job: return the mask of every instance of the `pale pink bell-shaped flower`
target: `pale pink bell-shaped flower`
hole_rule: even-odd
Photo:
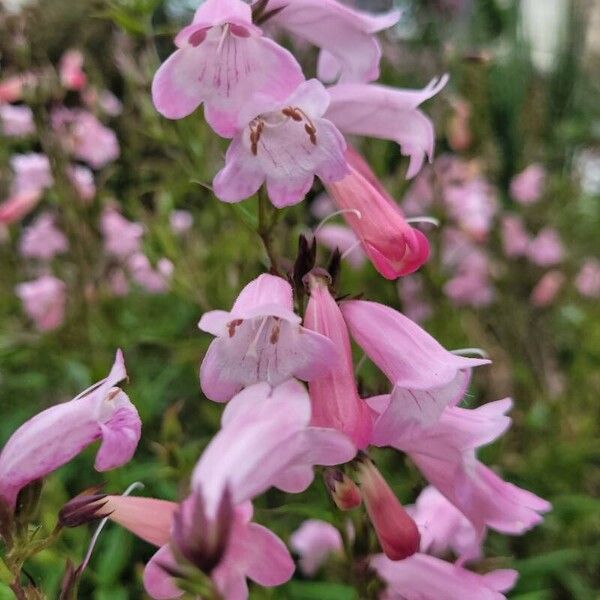
[[[525,205],[536,203],[541,197],[546,177],[546,171],[542,165],[536,163],[529,166],[523,171],[513,178],[510,184],[510,195],[515,201]]]
[[[100,227],[103,237],[105,251],[111,256],[121,259],[126,259],[132,255],[141,252],[141,239],[144,233],[144,228],[142,224],[136,222],[132,222],[123,217],[117,209],[112,207],[108,207],[104,209],[101,218]]]
[[[334,123],[342,133],[396,141],[400,146],[402,154],[411,158],[406,178],[412,178],[419,172],[426,158],[432,160],[435,139],[433,125],[428,117],[418,109],[419,105],[434,96],[446,85],[448,78],[444,76],[438,80],[432,80],[429,85],[421,90],[403,90],[371,84],[340,84],[327,89],[332,100],[324,116]]]
[[[153,80],[152,91],[153,100],[157,110],[167,118],[180,119],[190,114],[203,102],[205,117],[210,126],[221,136],[233,138],[238,128],[239,114],[247,103],[256,95],[276,101],[284,101],[304,79],[300,66],[288,51],[274,42],[262,36],[262,30],[252,23],[251,7],[241,0],[205,0],[197,10],[192,24],[181,30],[175,39],[177,49],[158,70]]]
[[[241,291],[230,312],[218,310],[205,313],[199,323],[199,328],[216,336],[203,359],[200,371],[200,382],[204,394],[212,400],[220,402],[227,401],[238,391],[248,385],[261,381],[276,385],[292,377],[308,381],[324,374],[334,366],[335,350],[332,342],[327,337],[300,326],[301,318],[293,312],[292,287],[284,279],[268,274],[263,274],[251,282]]]
[[[260,107],[251,102],[239,118],[243,125],[233,139],[227,152],[225,166],[215,177],[213,185],[216,196],[224,202],[237,202],[252,196],[265,182],[269,197],[274,205],[279,208],[300,202],[312,186],[316,174],[324,183],[338,181],[348,173],[344,152],[346,148],[344,138],[332,123],[323,116],[329,104],[329,95],[321,83],[314,79],[302,83],[289,97],[276,102],[262,102]]]
[[[53,330],[61,326],[64,320],[66,300],[66,285],[62,280],[50,275],[43,275],[36,279],[19,284],[16,288],[16,294],[21,300],[24,310],[34,323],[38,330],[44,332]]]
[[[379,76],[379,64],[381,56],[381,48],[374,34],[397,24],[401,12],[394,10],[378,15],[372,15],[349,7],[336,0],[295,0],[291,3],[284,0],[270,0],[267,6],[267,11],[283,9],[271,18],[269,22],[286,30],[294,35],[313,44],[322,49],[318,67],[319,78],[328,82],[336,80],[366,82],[376,80]]]
[[[372,302],[354,300],[341,303],[341,310],[353,338],[371,359],[385,374],[394,386],[391,395],[393,407],[397,407],[396,416],[400,422],[416,422],[424,425],[434,423],[446,407],[453,405],[461,400],[468,384],[472,367],[488,364],[490,360],[461,357],[446,350],[430,335],[402,314],[385,305]]]
[[[310,519],[303,522],[301,526],[290,536],[290,547],[300,556],[299,565],[302,572],[309,577],[313,576],[326,561],[332,553],[340,552],[343,547],[342,537],[339,531],[332,525],[324,521],[314,519]]]
[[[372,414],[370,408],[359,396],[355,381],[349,335],[343,316],[336,302],[329,292],[326,278],[310,273],[309,278],[310,298],[305,313],[305,326],[310,329],[330,339],[333,343],[332,351],[337,354],[336,367],[323,376],[313,379],[308,383],[312,407],[312,423],[317,426],[334,428],[345,433],[360,449],[364,449],[370,441],[372,433]]]
[[[600,298],[600,261],[593,258],[588,258],[583,264],[575,280],[575,286],[581,295],[590,298]]]
[[[397,205],[377,180],[364,160],[357,152],[349,148],[346,155],[350,169],[349,175],[339,181],[325,184],[327,191],[343,214],[345,220],[360,240],[364,251],[380,274],[390,280],[415,272],[429,257],[429,243],[424,234],[407,223]]]
[[[118,140],[115,132],[105,126],[90,112],[80,109],[70,109],[62,107],[54,110],[51,116],[52,125],[64,146],[66,150],[76,158],[85,162],[94,169],[101,169],[119,157],[120,151]]]
[[[451,549],[462,562],[480,558],[482,554],[482,538],[468,519],[433,486],[429,486],[421,492],[414,506],[407,507],[408,512],[415,521],[421,534],[420,550],[422,553],[443,556]]]
[[[332,251],[339,250],[344,259],[354,268],[359,269],[365,264],[367,257],[361,247],[360,242],[351,229],[345,226],[337,224],[326,224],[319,227],[315,233],[315,237],[319,243]]]
[[[80,91],[86,87],[87,81],[87,77],[83,70],[84,57],[81,51],[76,49],[72,49],[64,53],[61,58],[59,64],[59,75],[61,83],[67,90]]]
[[[381,596],[382,600],[506,600],[505,591],[509,591],[514,585],[518,576],[517,571],[508,569],[492,571],[484,575],[469,571],[459,566],[425,554],[417,553],[403,561],[394,561],[382,554],[372,557],[369,564],[388,585]]]
[[[564,247],[557,231],[551,227],[546,227],[540,231],[536,237],[530,241],[527,252],[527,256],[532,263],[541,267],[547,267],[557,265],[563,260],[564,254]]]
[[[544,274],[535,286],[531,294],[530,299],[531,305],[541,308],[551,305],[562,288],[565,282],[565,276],[560,270],[551,270]]]
[[[19,249],[22,256],[29,258],[36,258],[44,261],[48,261],[58,254],[66,252],[69,246],[67,239],[61,230],[56,227],[55,219],[52,214],[45,212],[36,217],[33,223],[25,228],[20,240]]]
[[[22,137],[30,135],[35,132],[35,127],[33,119],[33,114],[30,108],[25,105],[20,105],[0,104],[0,130],[3,135],[9,137]]]
[[[521,217],[513,214],[507,214],[502,217],[501,224],[501,238],[504,255],[510,258],[518,257],[526,255],[530,242],[530,236]]]
[[[141,423],[136,409],[122,390],[114,386],[127,377],[122,353],[118,351],[112,368],[107,378],[93,385],[71,401],[56,405],[38,414],[21,426],[10,438],[0,453],[0,496],[13,508],[20,490],[30,483],[46,476],[68,462],[94,441],[101,439],[102,443],[96,456],[95,467],[98,471],[110,470],[128,462],[136,449],[141,433]]]

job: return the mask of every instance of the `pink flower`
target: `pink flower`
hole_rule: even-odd
[[[344,133],[396,141],[400,146],[403,155],[410,157],[410,163],[406,178],[413,178],[420,170],[426,157],[432,159],[435,139],[433,126],[431,122],[417,107],[423,102],[434,96],[446,85],[448,78],[444,76],[438,80],[434,80],[422,90],[402,90],[371,84],[343,84],[327,89],[332,99],[325,117],[330,120]]]
[[[551,270],[543,275],[534,288],[531,294],[530,299],[531,304],[540,308],[549,306],[553,302],[563,286],[565,282],[565,275],[561,272],[557,270]]]
[[[35,132],[35,126],[33,120],[33,114],[30,108],[24,105],[20,105],[0,104],[0,130],[4,136],[11,137],[23,137],[31,134]]]
[[[513,570],[496,570],[483,575],[471,572],[458,566],[428,555],[418,553],[402,561],[392,561],[384,555],[377,555],[371,558],[370,564],[388,585],[381,598],[385,600],[461,600],[467,599],[480,600],[507,600],[502,592],[511,590],[519,574]]]
[[[41,260],[48,261],[58,254],[66,252],[69,246],[68,241],[64,234],[56,227],[54,216],[47,212],[39,215],[32,224],[24,229],[20,242],[19,249],[22,256],[30,258],[36,258]]]
[[[398,420],[398,424],[414,422],[426,425],[435,423],[447,406],[452,406],[461,400],[470,379],[470,369],[491,362],[487,360],[461,357],[445,350],[433,337],[400,313],[385,305],[372,302],[354,300],[342,302],[341,310],[352,336],[370,358],[385,374],[394,386],[391,395],[395,416]]]
[[[96,194],[96,188],[93,171],[83,165],[77,164],[72,164],[67,168],[67,173],[75,190],[78,195],[84,202],[88,202],[92,200]]]
[[[425,167],[414,179],[404,196],[402,202],[402,210],[409,216],[417,217],[422,216],[430,209],[434,201],[434,170],[430,167]]]
[[[101,472],[118,467],[130,460],[140,438],[141,424],[137,411],[123,391],[113,386],[127,377],[122,354],[118,351],[110,373],[107,378],[93,385],[71,401],[54,406],[40,413],[21,426],[10,438],[0,453],[0,496],[13,508],[20,490],[31,482],[43,478],[71,460],[95,440],[101,439],[102,443],[96,457],[95,468]]]
[[[274,42],[262,36],[261,29],[252,24],[251,7],[241,0],[206,0],[197,10],[192,24],[181,30],[174,40],[178,48],[156,73],[152,87],[153,100],[157,110],[167,118],[178,119],[190,114],[203,102],[205,117],[211,127],[221,136],[233,137],[238,128],[238,115],[252,97],[261,96],[281,103],[304,79],[299,65],[289,52]]]
[[[82,97],[86,105],[90,110],[95,111],[99,109],[107,115],[111,117],[117,117],[123,112],[123,106],[120,100],[109,90],[102,90],[98,91],[95,87],[88,87],[82,91]]]
[[[383,188],[362,158],[354,150],[349,149],[346,155],[350,169],[350,174],[340,181],[326,183],[325,187],[340,210],[344,210],[344,218],[361,241],[363,249],[375,267],[385,278],[392,279],[414,272],[426,261],[429,255],[429,244],[425,235],[410,226],[405,220],[399,208]]]
[[[527,253],[530,241],[530,236],[526,230],[522,218],[516,215],[508,214],[502,217],[501,230],[502,245],[504,253],[508,258],[523,256]]]
[[[130,255],[127,259],[127,267],[133,281],[150,293],[159,294],[167,292],[170,287],[170,283],[174,270],[174,265],[168,258],[162,258],[158,260],[156,267],[153,267],[146,255],[140,252]]]
[[[20,298],[26,313],[33,321],[37,329],[43,332],[52,330],[61,326],[64,320],[66,297],[66,286],[63,281],[50,275],[42,275],[37,279],[19,284],[16,288],[16,294]]]
[[[53,111],[51,118],[52,125],[65,147],[74,157],[87,163],[94,169],[100,169],[118,158],[120,152],[118,140],[114,131],[106,127],[90,112],[80,109],[59,108]]]
[[[462,258],[457,267],[455,276],[448,281],[443,288],[446,295],[456,306],[467,306],[480,307],[489,305],[495,298],[495,291],[490,281],[489,262],[487,255],[480,248],[475,248],[471,253]]]
[[[546,177],[546,173],[543,166],[537,163],[529,166],[523,171],[512,179],[510,186],[510,194],[515,201],[525,205],[536,203],[541,197]]]
[[[600,261],[589,257],[583,264],[577,276],[576,275],[575,286],[581,295],[591,298],[596,298],[600,297]]]
[[[422,491],[413,507],[408,507],[408,511],[416,523],[421,534],[420,550],[422,553],[443,556],[451,549],[462,561],[477,559],[482,556],[482,539],[475,529],[472,523],[434,487],[430,486]]]
[[[125,259],[134,254],[141,252],[141,239],[144,233],[143,225],[136,222],[132,222],[124,218],[115,208],[108,207],[102,212],[100,227],[104,241],[104,247],[107,254],[114,256],[120,259]]]
[[[387,557],[393,561],[401,561],[413,555],[419,549],[420,535],[414,520],[410,517],[372,461],[365,457],[359,463],[358,471],[361,493],[368,514],[382,549]]]
[[[169,218],[171,229],[175,234],[180,235],[185,233],[190,230],[193,225],[193,218],[192,214],[188,211],[184,210],[173,210],[170,215]]]
[[[336,367],[325,375],[311,380],[309,384],[309,390],[312,406],[312,423],[317,426],[330,427],[343,432],[361,449],[367,447],[372,434],[372,418],[370,409],[359,396],[355,381],[350,342],[346,325],[340,309],[329,291],[325,278],[309,274],[310,298],[306,311],[305,322],[306,327],[330,339],[333,343],[332,351],[337,354]]]
[[[557,231],[549,226],[540,231],[536,237],[530,243],[527,252],[527,256],[532,263],[538,266],[545,267],[553,266],[561,262],[564,256],[564,247]]]
[[[426,320],[432,316],[433,312],[432,306],[424,296],[424,286],[422,277],[418,274],[413,274],[412,276],[403,278],[398,281],[398,291],[402,304],[403,313],[411,320],[419,323]]]
[[[303,522],[300,528],[295,531],[290,538],[290,546],[300,557],[299,564],[301,571],[307,576],[312,577],[326,561],[331,554],[342,550],[343,546],[341,535],[337,529],[327,522],[314,519],[310,519]]]
[[[62,55],[59,65],[59,76],[62,84],[67,90],[82,91],[86,86],[87,82],[87,78],[83,70],[84,57],[81,51],[77,50],[69,50]]]
[[[333,365],[335,354],[333,343],[325,336],[300,326],[301,318],[293,312],[292,288],[286,280],[269,274],[263,274],[246,286],[239,295],[230,312],[219,310],[205,313],[199,323],[199,328],[216,336],[204,358],[200,371],[200,381],[203,392],[210,399],[221,402],[229,400],[236,392],[248,385],[261,381],[276,385],[292,377],[309,381],[326,373]]]
[[[358,239],[351,229],[342,225],[334,224],[327,224],[320,227],[315,234],[315,236],[319,243],[332,251],[339,250],[343,256],[353,268],[361,268],[364,264],[367,258],[361,247]]]
[[[381,55],[381,48],[374,34],[396,24],[401,16],[397,9],[381,15],[372,15],[352,9],[335,0],[295,0],[291,3],[284,0],[270,0],[267,7],[268,11],[280,9],[282,11],[271,18],[270,22],[323,49],[319,62],[319,78],[329,81],[337,79],[344,81],[373,81],[379,77],[379,63]]]
[[[329,96],[321,83],[314,79],[303,83],[286,99],[262,103],[262,110],[251,102],[240,118],[243,128],[235,135],[227,152],[225,166],[216,176],[213,183],[215,193],[220,200],[227,202],[238,202],[256,193],[265,181],[269,197],[275,206],[281,207],[292,205],[301,201],[312,186],[315,174],[325,183],[341,180],[348,172],[344,153],[346,145],[342,135],[329,120],[322,118],[329,104]]]

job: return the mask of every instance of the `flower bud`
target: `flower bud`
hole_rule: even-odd
[[[108,501],[106,494],[99,494],[100,486],[96,486],[85,491],[68,502],[63,506],[59,513],[59,522],[61,526],[72,528],[103,518],[109,515],[111,511],[105,507]]]
[[[388,558],[395,561],[405,559],[419,550],[420,536],[418,529],[414,521],[406,512],[381,474],[369,458],[363,457],[358,467],[358,473],[362,496],[370,519],[382,549]]]
[[[340,510],[345,511],[358,507],[361,503],[361,495],[358,487],[355,482],[346,475],[340,469],[334,468],[327,468],[324,473],[325,483],[335,504]]]

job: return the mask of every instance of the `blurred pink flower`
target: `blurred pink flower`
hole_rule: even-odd
[[[541,267],[549,267],[558,264],[563,260],[564,254],[564,247],[557,231],[549,226],[540,231],[535,238],[531,240],[527,251],[527,255],[530,261],[534,264]]]
[[[336,209],[335,205],[331,198],[325,193],[321,193],[315,197],[313,201],[310,206],[310,209],[313,216],[318,219],[324,219],[333,213]]]
[[[262,30],[252,23],[251,7],[241,0],[205,0],[197,10],[192,24],[181,30],[175,39],[177,49],[158,70],[154,78],[152,89],[153,100],[157,110],[167,118],[176,119],[188,116],[203,102],[205,117],[210,126],[222,137],[234,137],[239,126],[239,116],[248,102],[257,95],[270,100],[276,104],[288,97],[304,79],[299,65],[291,53],[271,40],[262,36]]]
[[[132,280],[148,292],[154,294],[159,294],[167,292],[170,288],[171,277],[174,271],[174,265],[168,258],[160,258],[154,268],[147,256],[140,252],[128,256],[126,263],[127,268],[131,276]]]
[[[19,284],[16,289],[16,293],[23,303],[23,307],[28,316],[33,320],[38,330],[43,331],[49,331],[60,327],[64,320],[66,300],[66,286],[63,281],[50,275],[42,275],[37,279]]]
[[[80,50],[75,49],[66,51],[62,56],[59,65],[59,75],[61,83],[67,90],[80,91],[84,89],[87,83],[87,77],[83,70],[84,56]]]
[[[414,179],[404,196],[402,202],[402,209],[408,216],[415,217],[423,216],[431,207],[434,201],[434,197],[433,180],[434,172],[431,167],[425,167]]]
[[[575,280],[575,286],[581,295],[591,298],[600,298],[600,261],[593,258],[588,258],[583,264]]]
[[[507,569],[492,571],[484,575],[468,571],[459,566],[425,554],[417,553],[403,561],[392,561],[384,555],[376,555],[370,559],[371,566],[388,586],[381,596],[381,600],[463,600],[467,599],[478,600],[507,600],[502,592],[509,591],[514,585],[518,576],[517,571]]]
[[[82,109],[71,109],[60,107],[53,111],[51,117],[52,125],[65,147],[74,157],[87,163],[94,169],[100,169],[118,158],[120,152],[118,140],[115,132],[105,126],[91,113]]]
[[[537,307],[544,307],[549,306],[553,302],[563,286],[565,282],[565,277],[563,273],[557,270],[551,270],[543,275],[534,288],[531,294],[530,299],[531,304]]]
[[[442,90],[448,80],[447,76],[432,80],[423,90],[403,90],[372,84],[340,84],[327,89],[332,100],[324,116],[330,120],[344,133],[395,141],[399,144],[403,155],[411,157],[406,177],[411,179],[420,171],[426,158],[432,160],[435,140],[433,125],[430,120],[417,106],[431,98]]]
[[[374,34],[397,24],[401,14],[396,9],[380,15],[373,15],[352,9],[335,0],[296,0],[292,3],[282,0],[270,0],[266,10],[284,9],[269,20],[271,24],[282,28],[322,49],[318,67],[319,79],[330,82],[336,80],[366,82],[379,78],[379,63],[381,56],[381,48]]]
[[[502,247],[505,255],[510,258],[522,256],[526,255],[530,241],[530,236],[526,229],[522,217],[512,214],[507,214],[502,217],[501,226]]]
[[[326,278],[310,273],[308,280],[310,296],[305,315],[305,326],[309,329],[315,331],[329,339],[333,343],[332,348],[335,358],[335,368],[321,377],[313,378],[309,383],[309,391],[312,407],[312,423],[317,426],[334,428],[346,434],[359,449],[363,449],[369,444],[372,434],[372,416],[370,408],[359,396],[355,381],[350,342],[348,331],[341,312],[335,300],[330,294]]]
[[[11,187],[11,195],[15,195],[27,192],[34,192],[41,193],[45,189],[51,187],[54,183],[48,158],[46,155],[38,153],[30,153],[26,154],[15,154],[10,160],[11,167],[14,173],[14,177]]]
[[[0,453],[0,496],[13,508],[20,490],[31,482],[43,478],[71,460],[86,447],[98,439],[103,440],[94,461],[97,471],[106,471],[125,464],[131,459],[140,438],[141,424],[137,411],[125,393],[114,385],[127,378],[122,353],[118,351],[112,368],[107,378],[90,387],[71,401],[56,405],[38,414],[21,426],[10,438]]]
[[[346,145],[342,135],[330,121],[322,117],[329,104],[329,95],[321,83],[314,79],[303,83],[285,100],[274,102],[263,102],[261,109],[251,103],[241,111],[240,120],[243,125],[233,139],[227,152],[225,166],[214,178],[213,186],[217,197],[224,202],[238,202],[256,193],[264,182],[272,203],[278,208],[300,203],[312,186],[316,174],[324,183],[338,181],[348,173],[344,152]]]
[[[3,135],[9,137],[23,137],[31,134],[35,132],[35,127],[33,119],[33,114],[30,108],[25,105],[0,104],[0,130]]]
[[[56,227],[55,221],[55,217],[49,213],[45,212],[40,214],[31,225],[27,226],[23,231],[20,241],[19,248],[21,255],[28,258],[35,258],[47,261],[51,260],[55,255],[66,252],[69,246],[68,241],[63,232]]]
[[[546,172],[543,166],[537,163],[529,166],[523,171],[512,179],[510,186],[510,193],[512,198],[516,201],[524,205],[536,203],[541,197],[546,177]]]
[[[392,384],[391,404],[399,408],[394,413],[399,420],[397,424],[413,422],[428,425],[435,423],[447,406],[452,406],[462,399],[470,377],[470,369],[490,362],[489,360],[461,357],[446,350],[430,335],[402,314],[385,305],[366,301],[352,300],[342,302],[341,310],[353,338],[371,359],[385,374]]]
[[[398,293],[402,303],[402,312],[411,320],[419,323],[428,319],[433,313],[433,309],[430,302],[424,298],[424,286],[422,278],[418,273],[398,280]]]
[[[123,217],[117,209],[112,207],[106,207],[102,213],[100,227],[103,237],[105,250],[109,255],[114,256],[120,259],[125,259],[132,255],[141,252],[141,239],[144,233],[144,228],[142,224],[136,222],[132,222]]]
[[[488,257],[483,250],[476,248],[473,252],[464,257],[457,266],[455,274],[444,286],[444,293],[456,306],[467,306],[480,307],[489,305],[494,299],[495,291],[490,280]]]
[[[110,117],[117,117],[123,112],[123,106],[120,100],[109,90],[102,90],[98,91],[95,87],[87,87],[82,93],[83,100],[88,108],[93,111],[100,110]]]
[[[380,274],[390,280],[415,272],[429,257],[429,243],[424,234],[407,223],[397,205],[385,190],[364,160],[355,150],[349,148],[346,154],[351,173],[340,181],[326,183],[325,187],[339,209],[343,211],[343,217],[360,240],[364,251]]]
[[[169,216],[169,220],[171,229],[175,234],[180,235],[185,233],[190,230],[193,225],[193,218],[192,214],[188,211],[184,210],[173,210]]]
[[[331,554],[341,551],[343,547],[342,539],[339,531],[332,525],[324,521],[314,519],[310,519],[303,522],[301,526],[290,536],[290,546],[300,557],[299,564],[300,568],[304,575],[309,577],[313,576],[326,561]]]
[[[263,274],[245,286],[239,295],[230,311],[216,310],[204,314],[199,323],[199,328],[216,336],[203,359],[200,370],[200,381],[203,392],[209,399],[220,402],[227,401],[243,387],[261,381],[276,385],[293,376],[307,381],[324,374],[333,366],[336,354],[333,344],[327,337],[301,326],[301,318],[293,312],[292,288],[286,280],[270,274]]]
[[[367,259],[358,239],[350,228],[337,224],[326,224],[319,227],[315,234],[316,239],[319,243],[332,251],[338,249],[346,261],[354,268],[361,268],[365,263]]]
[[[108,276],[108,284],[114,296],[119,297],[123,297],[128,294],[130,289],[129,282],[126,276],[125,271],[121,268],[117,268],[112,270]]]
[[[93,173],[90,169],[83,165],[77,164],[72,164],[67,169],[67,173],[76,192],[84,202],[88,202],[93,199],[96,194],[96,187]]]

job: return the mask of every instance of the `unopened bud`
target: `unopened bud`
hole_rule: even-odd
[[[358,465],[358,473],[362,496],[370,519],[382,549],[388,558],[395,561],[405,559],[419,550],[420,536],[418,529],[414,521],[405,510],[381,474],[370,459],[364,456]]]
[[[345,511],[355,508],[361,504],[361,494],[359,489],[355,482],[346,475],[340,469],[332,468],[327,468],[324,474],[325,483],[335,504],[340,510]]]
[[[309,239],[304,235],[300,235],[299,240],[298,251],[293,270],[293,277],[294,287],[297,293],[304,293],[304,287],[303,280],[304,276],[314,268],[316,260],[316,253],[317,247],[315,238]]]
[[[59,513],[59,522],[61,526],[72,528],[106,517],[110,514],[110,510],[105,508],[108,501],[106,494],[99,494],[100,486],[98,486],[85,491],[68,502],[63,506]]]

